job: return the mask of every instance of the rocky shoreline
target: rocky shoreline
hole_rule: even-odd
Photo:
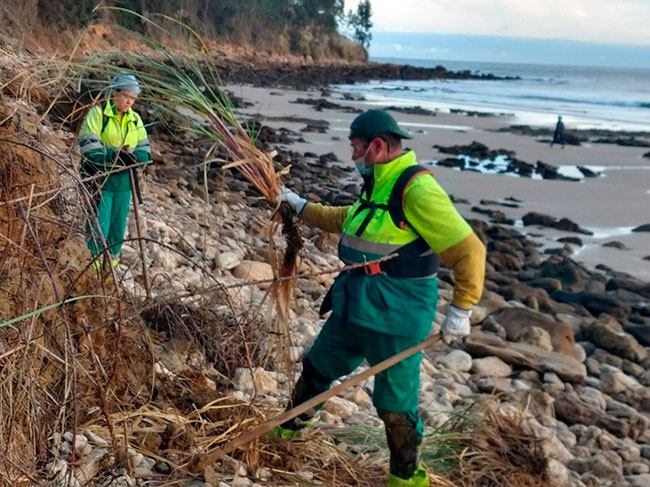
[[[419,80],[444,79],[465,80],[470,79],[490,81],[497,80],[516,80],[520,78],[510,76],[502,77],[487,73],[482,74],[469,71],[451,71],[441,65],[431,68],[424,68],[407,65],[371,62],[363,63],[352,63],[326,62],[312,63],[296,60],[284,61],[264,58],[256,56],[233,58],[214,58],[216,66],[220,69],[222,80],[229,83],[244,83],[264,87],[287,87],[301,89],[318,87],[323,88],[333,84],[348,84],[371,80]]]
[[[48,439],[44,476],[51,486],[127,487],[175,483],[187,487],[256,487],[286,485],[323,484],[308,467],[290,473],[296,477],[290,482],[268,463],[251,467],[246,456],[225,458],[205,470],[188,474],[180,468],[212,443],[200,435],[207,424],[229,422],[206,407],[226,400],[240,406],[227,417],[246,416],[270,417],[284,408],[302,357],[324,324],[316,311],[335,275],[318,273],[341,265],[336,256],[337,236],[302,226],[304,246],[292,311],[289,355],[295,364],[294,375],[276,369],[267,358],[279,353],[265,334],[246,328],[255,357],[246,363],[247,347],[230,341],[243,324],[212,337],[216,343],[199,347],[182,335],[181,325],[191,328],[194,318],[207,308],[227,324],[234,314],[260,317],[269,284],[255,282],[273,278],[273,270],[268,261],[270,208],[240,176],[222,171],[218,162],[202,171],[209,144],[157,127],[152,130],[154,161],[143,179],[145,202],[139,209],[145,224],[145,261],[153,285],[151,301],[145,298],[135,224],[131,218],[118,275],[123,290],[133,303],[165,302],[173,292],[184,306],[177,322],[161,320],[149,309],[135,317],[141,321],[127,329],[129,335],[145,328],[152,348],[135,348],[136,361],[152,364],[142,375],[152,383],[137,384],[147,398],[136,412],[126,396],[121,413],[125,435],[128,417],[146,416],[146,408],[154,412],[135,428],[121,451],[127,467],[115,468],[110,436],[99,406],[80,412],[82,421]],[[547,485],[574,487],[647,487],[650,483],[650,284],[602,264],[592,269],[571,257],[582,241],[578,237],[563,235],[555,248],[543,250],[533,234],[548,226],[570,232],[585,230],[575,222],[528,210],[524,229],[472,217],[471,209],[498,204],[502,209],[522,210],[523,201],[508,197],[498,201],[464,193],[454,195],[459,208],[488,249],[485,292],[472,314],[473,334],[462,344],[437,346],[425,352],[421,372],[421,416],[429,432],[476,402],[494,401],[499,414],[520,418],[522,431],[537,438]],[[262,126],[259,141],[267,151],[277,150],[277,170],[292,165],[284,183],[312,200],[329,204],[349,204],[360,190],[360,180],[351,164],[315,144],[307,151],[287,146],[299,138],[318,135],[336,122],[283,114],[309,129],[301,133]],[[371,402],[372,380],[325,404],[313,436],[360,425],[382,431]],[[1,113],[15,113],[3,121],[2,132],[14,129],[33,142],[42,141],[62,162],[75,144],[75,133],[42,124],[36,111],[3,95]],[[453,275],[444,267],[440,272],[440,298],[433,333],[442,322],[453,291]],[[79,234],[64,265],[81,273],[90,257]],[[202,299],[208,288],[221,285],[228,300]],[[69,193],[53,215],[78,204]],[[336,445],[342,452],[353,452],[355,446],[341,442]],[[279,446],[271,440],[259,439],[270,451]],[[237,358],[225,368],[222,355]],[[308,438],[296,448],[314,448]]]

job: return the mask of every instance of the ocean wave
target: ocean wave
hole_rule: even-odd
[[[576,98],[536,95],[512,95],[511,93],[510,97],[514,98],[530,100],[535,100],[545,102],[557,102],[587,105],[606,106],[610,106],[632,108],[650,108],[650,103],[646,102],[636,101],[610,100],[605,100],[582,98]]]

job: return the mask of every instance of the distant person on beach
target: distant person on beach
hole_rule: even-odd
[[[554,143],[562,144],[562,150],[565,146],[565,128],[564,124],[562,120],[562,116],[558,116],[558,120],[556,124],[552,142],[551,141],[550,147],[553,147]]]
[[[147,133],[140,115],[131,108],[140,92],[139,82],[132,74],[122,73],[112,79],[105,105],[94,106],[87,115],[80,130],[79,145],[82,157],[81,175],[84,179],[107,172],[105,176],[94,179],[87,185],[94,200],[97,220],[99,224],[98,229],[92,216],[87,244],[94,258],[93,267],[98,271],[111,265],[115,268],[118,264],[131,202],[131,190],[130,171],[142,166],[151,160],[151,150]],[[102,236],[106,243],[107,249],[101,244]]]
[[[445,342],[469,336],[472,307],[481,298],[485,268],[485,247],[457,210],[428,167],[418,165],[415,152],[402,148],[402,140],[411,138],[385,110],[369,110],[358,116],[351,124],[349,136],[353,159],[363,178],[363,188],[357,201],[352,206],[326,206],[310,202],[285,187],[279,199],[293,207],[305,222],[329,232],[340,233],[339,256],[346,264],[368,264],[340,273],[321,306],[321,315],[333,311],[303,361],[303,370],[293,392],[290,407],[303,403],[328,389],[333,381],[354,371],[366,359],[372,366],[423,341],[430,332],[436,312],[438,297],[437,273],[440,259],[453,270],[455,282],[454,293],[441,329]],[[406,486],[429,487],[428,472],[418,463],[418,447],[423,435],[423,426],[418,414],[421,352],[407,358],[377,375],[374,382],[373,403],[385,425],[390,455],[389,487]],[[316,412],[312,410],[276,428],[272,434],[286,439],[295,437]],[[375,261],[390,255],[397,256],[379,263]]]

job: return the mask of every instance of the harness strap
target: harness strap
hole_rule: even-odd
[[[100,134],[100,138],[102,136],[107,126],[109,121],[109,118],[106,114],[102,113],[102,126]]]
[[[420,165],[408,166],[400,175],[391,190],[388,206],[388,210],[395,225],[399,228],[406,228],[409,223],[404,213],[405,197],[405,191],[413,180],[417,177],[425,173],[433,176],[433,172],[427,167]]]

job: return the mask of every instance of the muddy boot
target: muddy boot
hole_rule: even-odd
[[[413,478],[418,468],[418,449],[421,439],[417,432],[415,424],[403,413],[384,411],[378,411],[379,416],[384,422],[386,431],[387,441],[390,452],[390,474],[389,485],[421,485],[421,484],[409,484],[393,483],[398,480],[408,480]],[[393,476],[396,479],[391,483]]]

